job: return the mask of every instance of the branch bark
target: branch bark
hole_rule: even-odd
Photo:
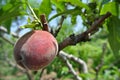
[[[98,31],[99,25],[101,25],[103,21],[107,18],[111,16],[111,14],[112,13],[108,12],[107,13],[94,22],[91,26],[91,28],[90,28],[84,32],[80,34],[76,35],[73,34],[68,37],[65,39],[60,43],[59,44],[59,51],[63,49],[68,46],[72,45],[76,45],[77,43],[82,42],[89,41],[89,39],[90,41],[89,36],[93,34],[97,31]]]
[[[43,31],[44,30],[49,32],[49,28],[48,23],[46,19],[45,14],[41,14],[43,15],[40,15],[40,19],[42,24]]]
[[[62,27],[63,22],[65,18],[65,16],[61,16],[60,23],[59,21],[57,28],[58,26],[58,28],[53,35],[55,36],[53,37],[56,37]]]

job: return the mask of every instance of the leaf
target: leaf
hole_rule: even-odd
[[[81,8],[85,8],[86,10],[90,10],[88,6],[86,4],[79,0],[57,0],[59,4],[59,2],[64,2],[71,3],[73,5],[77,6]]]
[[[118,16],[118,4],[115,2],[110,2],[108,3],[103,5],[103,6],[100,13],[102,15],[106,13],[107,12],[111,12],[113,14],[111,15]]]
[[[10,19],[6,21],[3,23],[3,27],[4,25],[7,29],[8,33],[10,32],[11,22],[12,24],[12,19]]]
[[[27,22],[30,23],[31,21],[30,17],[28,17]]]
[[[27,24],[23,26],[19,26],[22,28],[35,28],[36,24]]]
[[[109,43],[113,52],[116,57],[120,57],[120,19],[117,18],[119,17],[114,17],[114,16],[110,18],[107,23],[109,34],[109,38],[108,36]]]
[[[16,2],[13,4],[8,3],[0,9],[0,16],[1,14],[0,19],[0,23],[1,23],[7,20],[20,15],[25,14],[25,11],[23,10],[21,2]]]
[[[28,1],[28,2],[31,6],[33,8],[37,8],[41,5],[40,4],[41,1],[29,0]]]
[[[39,8],[39,12],[40,10],[39,14],[45,14],[47,17],[48,19],[49,14],[50,14],[52,9],[51,8],[51,4],[50,0],[42,0],[42,2]]]
[[[76,16],[72,16],[71,20],[72,24],[76,24],[76,22],[77,14]]]
[[[51,0],[51,1],[56,7],[58,9],[61,11],[64,11],[65,10],[65,6],[64,2],[59,2],[59,5],[57,0]]]
[[[102,0],[102,5],[106,4],[107,3],[111,1],[109,0]]]
[[[3,11],[6,11],[12,8],[14,6],[12,4],[8,3],[7,5],[3,6]]]
[[[5,3],[7,4],[3,6],[0,10],[0,16],[1,14],[0,19],[0,25],[2,25],[7,28],[7,31],[10,32],[11,22],[12,24],[12,18],[25,14],[26,14],[25,10],[24,12],[25,8],[24,2],[23,2],[16,0],[12,0],[10,1],[7,3]],[[14,3],[13,4],[13,2],[14,2]],[[23,8],[23,6],[24,6],[24,7]]]

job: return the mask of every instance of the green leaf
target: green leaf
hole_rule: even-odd
[[[27,22],[30,23],[31,21],[30,17],[28,17]]]
[[[102,0],[102,5],[103,5],[109,2],[111,0]]]
[[[57,0],[58,4],[60,2],[64,2],[71,3],[73,5],[77,6],[81,8],[85,8],[86,10],[90,10],[88,6],[86,4],[79,0]]]
[[[75,8],[75,9],[65,10],[66,11],[60,12],[61,13],[56,14],[49,19],[48,22],[50,22],[53,19],[61,15],[66,14],[67,15],[67,14],[75,15],[76,14],[77,15],[77,12],[78,14],[80,13],[80,10]],[[78,12],[79,12],[79,13]]]
[[[45,14],[47,17],[48,19],[49,14],[50,14],[52,9],[51,8],[51,4],[50,0],[43,0],[39,8],[39,12],[40,10],[39,14]]]
[[[22,4],[24,3],[21,2],[16,2],[13,4],[8,3],[0,9],[0,16],[1,14],[0,19],[0,24],[3,22],[12,18],[20,15],[25,14],[25,12],[23,8],[22,9]]]
[[[14,6],[12,4],[8,3],[7,5],[3,6],[3,11],[6,11],[12,8]]]
[[[38,8],[40,6],[40,2],[42,1],[37,2],[39,1],[32,0],[28,0],[28,2],[31,6],[33,8]]]
[[[3,26],[7,28],[8,34],[10,31],[10,29],[12,21],[11,19],[8,20],[3,23]]]
[[[33,28],[37,25],[35,24],[27,24],[25,25],[20,27],[23,28]]]
[[[76,22],[77,14],[76,16],[72,16],[72,19],[71,20],[72,24],[76,24]]]
[[[110,2],[108,3],[103,5],[103,6],[100,13],[102,15],[106,13],[107,12],[111,12],[113,14],[111,15],[118,16],[118,4],[115,2]]]
[[[58,10],[63,11],[65,10],[65,6],[64,2],[59,2],[59,5],[57,0],[51,0],[51,2],[55,5]]]
[[[112,17],[108,20],[107,24],[109,33],[109,37],[108,38],[111,48],[113,52],[116,57],[120,57],[120,19],[117,18],[119,17]]]

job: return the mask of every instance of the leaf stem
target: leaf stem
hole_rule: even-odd
[[[34,18],[41,24],[41,22],[36,15],[29,3],[27,2],[28,7],[30,10]]]
[[[70,9],[72,10],[67,10],[63,12],[61,12],[57,14],[56,14],[49,19],[48,22],[49,22],[53,19],[63,14],[70,14],[76,12],[74,11],[78,9]]]

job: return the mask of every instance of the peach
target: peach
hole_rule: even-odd
[[[17,63],[19,65],[24,68],[31,70],[35,70],[35,71],[45,67],[50,63],[51,63],[57,54],[58,52],[58,44],[56,40],[52,34],[46,31],[38,30],[34,30],[30,32],[29,32],[20,38],[16,43],[14,47],[14,56]]]

